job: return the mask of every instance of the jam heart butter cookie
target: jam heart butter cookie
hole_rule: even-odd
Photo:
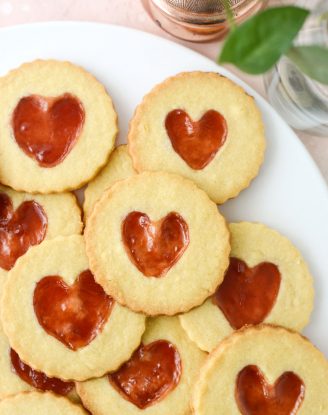
[[[241,330],[233,334],[222,342],[218,348],[209,356],[201,371],[201,375],[194,389],[192,404],[195,415],[215,415],[219,414],[244,415],[323,415],[328,413],[328,396],[327,392],[328,362],[322,353],[318,350],[306,339],[299,334],[280,327],[262,325]]]
[[[51,239],[60,235],[64,236],[74,234],[79,234],[82,230],[81,213],[74,195],[67,193],[52,195],[33,195],[15,191],[7,187],[0,186],[0,293],[8,272],[14,265],[17,259],[24,254],[31,246],[40,244],[44,240]]]
[[[44,393],[38,392],[31,392],[27,393],[21,393],[17,395],[6,398],[0,402],[0,415],[20,415],[24,414],[33,415],[43,414],[52,415],[87,415],[87,412],[80,406],[72,403],[66,398],[57,396],[48,392]]]
[[[145,413],[149,415],[165,415],[169,414],[190,415],[190,399],[192,387],[198,377],[200,369],[207,355],[198,349],[195,344],[191,342],[181,327],[177,317],[159,317],[148,320],[146,331],[142,339],[142,343],[129,360],[122,365],[118,371],[109,374],[99,379],[93,379],[76,385],[84,406],[94,415],[107,415],[110,407],[110,415],[135,415]]]
[[[50,391],[56,394],[69,397],[73,401],[77,401],[78,397],[75,390],[75,386],[74,382],[66,382],[58,378],[49,378],[42,372],[34,370],[20,359],[19,355],[12,349],[10,347],[8,340],[0,325],[0,369],[2,381],[0,384],[0,400],[8,396],[15,395],[22,392],[32,391],[36,389],[42,391]]]
[[[39,60],[24,64],[1,79],[0,86],[0,182],[18,190],[30,192],[49,193],[78,188],[90,180],[107,161],[112,150],[117,132],[117,116],[110,98],[103,86],[90,74],[83,69],[68,62],[49,60]]]
[[[59,237],[30,249],[26,255],[18,260],[15,266],[8,276],[4,289],[2,300],[2,319],[4,330],[9,339],[10,345],[24,362],[36,370],[44,372],[48,377],[56,377],[66,380],[83,380],[93,377],[101,376],[108,371],[117,369],[133,352],[138,346],[145,327],[145,317],[121,306],[105,293],[103,289],[95,280],[89,269],[82,236]]]
[[[90,182],[86,188],[84,196],[85,198],[83,207],[85,220],[89,217],[96,201],[100,198],[104,191],[111,187],[116,182],[128,178],[136,173],[133,167],[132,162],[127,150],[127,145],[121,145],[116,148],[111,155],[108,163],[96,178]]]
[[[145,172],[114,184],[97,203],[87,222],[85,234],[87,251],[91,269],[98,283],[104,287],[105,291],[119,302],[135,311],[141,311],[149,315],[165,314],[170,315],[185,311],[200,304],[213,293],[222,280],[227,265],[230,248],[229,241],[229,233],[224,219],[208,196],[192,182],[177,175],[163,172]]]
[[[255,325],[263,322],[286,327],[298,331],[302,330],[308,322],[312,310],[314,293],[312,279],[307,266],[300,253],[289,240],[276,231],[258,223],[241,222],[230,224],[231,242],[230,264],[226,272],[223,283],[219,286],[214,294],[202,305],[180,316],[181,323],[191,339],[203,350],[212,351],[224,337],[230,334],[235,330],[248,325]]]
[[[179,174],[196,182],[198,186],[205,190],[213,201],[220,204],[233,197],[237,196],[241,190],[249,186],[252,179],[257,175],[263,160],[265,147],[264,128],[260,112],[253,98],[232,81],[216,73],[196,72],[185,72],[172,77],[159,84],[146,96],[136,110],[133,118],[130,123],[128,138],[129,151],[137,171],[167,171]]]

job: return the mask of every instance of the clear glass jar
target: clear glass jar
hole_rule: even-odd
[[[321,136],[328,136],[328,85],[324,85],[311,79],[303,73],[288,58],[283,57],[273,69],[265,75],[264,79],[267,95],[270,102],[285,120],[294,128],[310,134]],[[295,43],[297,45],[310,45],[314,44],[321,45],[328,47],[328,0],[298,0],[297,5],[312,9],[312,12],[298,36]]]
[[[224,36],[228,30],[228,25],[224,5],[224,1],[220,0],[142,0],[145,7],[151,16],[162,29],[179,38],[190,41],[199,42],[207,41]],[[242,21],[257,11],[267,3],[267,0],[229,0],[237,23]]]

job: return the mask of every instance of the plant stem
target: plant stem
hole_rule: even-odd
[[[236,25],[233,12],[231,8],[229,0],[222,0],[225,10],[227,18],[227,20],[229,24],[231,30],[234,30],[236,27]]]

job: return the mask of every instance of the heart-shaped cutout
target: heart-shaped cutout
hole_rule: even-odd
[[[110,382],[122,396],[140,409],[144,409],[158,402],[164,398],[176,387],[180,380],[182,367],[179,353],[173,344],[165,340],[159,340],[146,345],[141,345],[128,361],[116,372],[108,375]]]
[[[56,378],[51,378],[47,377],[44,373],[37,371],[33,369],[22,361],[17,353],[12,349],[10,349],[10,357],[13,371],[25,382],[35,388],[44,391],[51,391],[57,394],[66,396],[74,387],[74,382],[66,382],[60,379]]]
[[[153,223],[146,214],[136,211],[132,211],[124,220],[122,226],[122,237],[125,248],[131,260],[138,269],[146,276],[160,277],[166,274],[171,267],[178,261],[186,249],[189,243],[189,232],[187,223],[179,214],[172,212],[159,221]]]
[[[69,94],[65,94],[56,98],[50,98],[34,95],[23,97],[18,103],[13,113],[12,124],[15,139],[20,148],[30,157],[37,161],[38,164],[43,167],[53,167],[60,163],[68,154],[77,141],[83,126],[85,118],[85,113],[81,102],[75,97]]]
[[[215,156],[220,148],[224,145],[227,135],[227,124],[225,118],[218,112],[214,110],[209,110],[197,121],[193,121],[187,113],[181,109],[175,109],[166,116],[165,124],[166,130],[172,145],[177,154],[193,169],[200,170],[207,166]]]
[[[34,201],[28,201],[24,202],[14,211],[11,199],[6,193],[0,193],[0,267],[8,271],[13,267],[17,259],[25,253],[31,246],[39,244],[43,241],[46,235],[48,220],[46,215],[41,205]]]
[[[222,311],[232,327],[238,329],[246,325],[255,325],[261,323],[266,317],[274,306],[279,292],[281,277],[278,267],[274,264],[267,262],[262,263],[250,269],[243,260],[235,258],[230,258],[230,264],[226,272],[223,283],[219,286],[212,298],[213,303],[217,305]]]
[[[41,279],[36,285],[34,292],[33,304],[35,313],[39,323],[48,334],[54,337],[70,349],[75,350],[86,346],[101,332],[109,317],[114,302],[112,298],[108,296],[100,285],[96,283],[90,270],[86,270],[80,274],[73,285],[69,286],[58,276],[47,276]]]
[[[242,415],[296,415],[302,404],[305,394],[305,387],[303,382],[294,372],[284,372],[276,381],[273,386],[268,383],[260,369],[254,365],[249,365],[240,371],[237,377],[236,384],[235,394],[238,407]]]

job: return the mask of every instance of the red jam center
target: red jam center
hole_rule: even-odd
[[[303,381],[297,375],[292,372],[285,372],[279,377],[273,385],[269,385],[260,369],[254,365],[249,365],[239,372],[236,382],[235,396],[238,407],[242,415],[296,415],[302,404],[305,394],[305,387]]]
[[[62,395],[66,395],[71,392],[74,387],[74,382],[66,382],[61,380],[57,378],[51,378],[47,377],[44,373],[36,371],[31,368],[21,360],[17,353],[12,349],[10,349],[10,355],[13,371],[24,381],[33,387],[43,391],[51,391],[57,394]]]
[[[188,225],[180,215],[174,212],[169,213],[166,217],[157,222],[152,222],[146,214],[135,211],[127,215],[122,224],[122,236],[125,248],[131,260],[138,269],[146,276],[160,277],[166,274],[171,267],[178,261],[186,249],[189,243],[189,236]]]
[[[177,109],[170,112],[167,116],[165,122],[166,130],[174,149],[185,162],[192,168],[196,170],[200,170],[207,166],[212,160],[220,148],[225,143],[227,135],[227,124],[225,119],[221,114],[214,110],[210,110],[205,113],[199,121],[192,121],[188,114],[183,109]]]
[[[114,303],[112,298],[108,296],[100,285],[96,283],[92,274],[88,269],[80,274],[75,282],[72,286],[68,286],[60,276],[47,276],[43,278],[36,284],[33,301],[34,309],[39,323],[47,333],[60,341],[72,350],[76,350],[89,344],[102,330],[109,317],[112,307]]]
[[[75,97],[67,93],[57,98],[47,98],[35,95],[31,95],[20,99],[13,113],[12,124],[15,139],[20,148],[30,157],[37,161],[40,166],[45,167],[53,167],[59,164],[68,154],[76,142],[79,136],[83,126],[85,118],[85,113],[81,102]]]
[[[130,360],[123,365],[118,371],[108,376],[110,382],[119,392],[122,396],[140,409],[144,409],[162,400],[171,391],[176,387],[179,382],[182,368],[180,356],[174,345],[164,340],[159,340],[146,345],[141,345],[137,351],[135,351]]]
[[[24,202],[14,211],[12,202],[9,196],[5,193],[0,193],[0,267],[8,271],[13,267],[17,259],[25,253],[32,245],[36,245],[42,242],[46,235],[48,220],[43,208],[36,201],[28,201]]]
[[[255,325],[261,323],[266,317],[274,306],[280,289],[281,276],[277,266],[271,263],[265,262],[258,265],[250,269],[243,260],[235,258],[230,258],[230,264],[225,276],[223,283],[219,286],[212,298],[213,303],[217,305],[222,311],[232,327],[238,329],[246,325]]]

